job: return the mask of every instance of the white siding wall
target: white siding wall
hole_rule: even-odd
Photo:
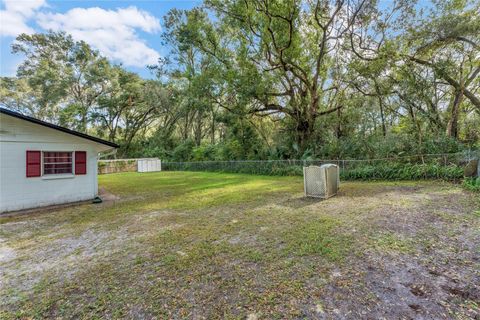
[[[98,191],[97,180],[97,154],[107,147],[94,142],[49,128],[2,114],[0,118],[0,212],[10,211],[91,199],[95,197]],[[54,175],[26,178],[26,154],[26,150],[55,151],[87,151],[87,175],[71,175],[60,179]]]

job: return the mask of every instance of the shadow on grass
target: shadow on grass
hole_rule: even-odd
[[[289,198],[279,203],[281,206],[294,209],[298,209],[306,207],[312,205],[317,204],[326,200],[326,199],[310,197],[307,197],[303,195],[302,196],[294,197]]]

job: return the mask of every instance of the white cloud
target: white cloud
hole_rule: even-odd
[[[32,33],[35,31],[29,27],[25,22],[25,17],[17,13],[4,10],[0,10],[0,34],[3,36],[10,36],[15,37],[21,33]]]
[[[45,0],[3,0],[2,2],[5,4],[6,10],[12,12],[16,12],[25,16],[28,17],[32,16],[36,10],[46,5],[46,4]]]
[[[15,37],[21,33],[32,33],[35,31],[27,25],[27,21],[34,15],[37,10],[46,5],[45,0],[19,0],[15,1],[9,0],[4,0],[3,2],[5,9],[0,11],[0,36],[10,36]]]
[[[148,46],[138,35],[137,30],[141,30],[148,33],[155,33],[160,31],[160,23],[158,19],[147,12],[140,10],[135,7],[121,8],[114,10],[107,10],[97,7],[90,8],[75,8],[70,10],[65,13],[39,13],[36,18],[36,22],[45,30],[64,31],[70,34],[77,40],[84,40],[110,59],[118,61],[128,66],[132,66],[143,67],[148,64],[155,64],[159,57],[158,52]]]

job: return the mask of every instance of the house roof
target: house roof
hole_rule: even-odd
[[[89,140],[105,145],[115,148],[117,148],[120,146],[110,141],[105,140],[92,136],[76,131],[56,125],[28,116],[0,107],[0,114],[4,114],[20,119],[33,123],[37,124],[53,129],[69,134]]]

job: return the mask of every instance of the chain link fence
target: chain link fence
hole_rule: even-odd
[[[302,176],[304,167],[314,165],[319,166],[329,163],[338,165],[343,179],[356,180],[368,180],[383,179],[390,180],[413,179],[435,179],[458,180],[463,177],[464,168],[471,159],[480,159],[480,151],[469,150],[464,152],[445,154],[428,154],[371,159],[317,159],[299,160],[295,159],[285,160],[249,160],[227,161],[204,161],[182,162],[162,161],[162,171],[198,171],[253,174],[266,175],[277,175]],[[137,159],[120,159],[116,160],[99,160],[99,173],[107,173],[137,171]]]
[[[280,160],[255,160],[233,161],[209,161],[187,162],[163,162],[163,171],[199,171],[272,175],[302,175],[303,167],[314,165],[319,166],[329,163],[338,165],[343,179],[413,179],[440,179],[457,180],[463,178],[463,168],[470,160],[479,158],[479,151],[467,151],[467,152],[447,154],[429,154],[372,159],[338,159]]]

